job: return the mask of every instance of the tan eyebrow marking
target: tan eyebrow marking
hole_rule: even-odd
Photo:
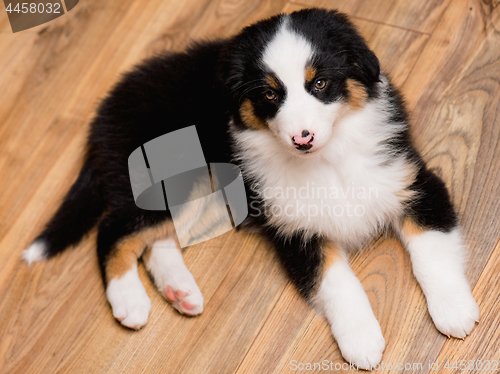
[[[364,86],[360,83],[352,79],[348,79],[346,83],[347,83],[347,89],[349,93],[348,104],[355,110],[359,109],[363,106],[367,99],[368,95]]]
[[[271,76],[267,75],[269,76],[266,76],[267,82],[271,88],[277,90],[279,89],[279,85],[275,78]]]
[[[307,66],[305,70],[305,78],[307,82],[311,82],[316,76],[317,72],[316,69],[311,66]]]
[[[240,107],[239,112],[242,119],[249,127],[259,130],[262,129],[266,129],[267,127],[265,123],[255,115],[254,107],[253,107],[252,103],[249,99],[245,99]]]

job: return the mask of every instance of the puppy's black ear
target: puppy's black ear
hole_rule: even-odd
[[[245,88],[243,78],[245,67],[244,63],[245,57],[239,49],[237,44],[235,44],[234,39],[228,41],[221,51],[215,72],[216,76],[216,80],[215,85],[220,94],[220,96],[225,101],[225,105],[231,113],[237,111],[240,103],[242,88]]]
[[[352,46],[351,53],[351,76],[367,86],[370,87],[379,81],[380,69],[379,60],[372,51],[368,48],[363,40],[360,41]]]

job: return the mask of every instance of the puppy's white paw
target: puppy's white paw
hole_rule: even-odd
[[[347,361],[354,365],[360,369],[370,370],[377,365],[381,361],[383,352],[385,348],[385,340],[382,334],[378,321],[372,316],[364,320],[359,320],[359,326],[352,326],[344,325],[345,328],[339,327],[334,331],[332,326],[332,331],[336,339],[343,357]]]
[[[437,329],[445,335],[460,338],[464,338],[470,334],[475,325],[479,320],[480,314],[478,306],[467,286],[459,288],[451,289],[448,291],[434,294],[427,299],[428,307],[429,312]]]
[[[112,307],[113,315],[123,325],[132,329],[139,329],[144,326],[147,322],[151,308],[151,302],[145,290],[143,285],[138,276],[137,265],[119,279],[114,279],[109,282],[106,291],[107,298]]]
[[[403,239],[410,253],[414,273],[426,297],[429,312],[438,330],[449,337],[465,338],[474,328],[475,322],[479,321],[479,308],[472,295],[464,270],[466,252],[461,233],[458,227],[449,232],[429,231],[415,235],[402,232]]]
[[[327,272],[322,282],[316,298],[315,303],[325,315],[330,323],[332,332],[339,346],[341,353],[345,360],[356,366],[357,368],[370,370],[380,362],[385,348],[385,341],[379,324],[373,312],[367,296],[361,284],[352,271],[345,258],[333,264]]]
[[[202,313],[203,309],[204,299],[198,286],[194,278],[183,262],[182,255],[176,245],[175,241],[171,239],[159,241],[154,244],[151,250],[150,256],[145,259],[146,266],[150,272],[158,289],[165,298],[172,303],[173,307],[183,314],[194,316]]]

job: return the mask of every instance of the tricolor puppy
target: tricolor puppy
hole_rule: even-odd
[[[130,186],[127,161],[131,152],[149,140],[187,126],[196,126],[207,162],[237,162],[245,179],[250,214],[244,226],[257,226],[273,243],[284,267],[302,295],[327,318],[344,359],[369,369],[381,360],[385,345],[383,335],[361,284],[348,266],[346,250],[360,248],[375,235],[392,226],[410,254],[414,273],[424,292],[430,314],[438,330],[446,335],[462,338],[470,333],[479,317],[479,311],[464,273],[465,247],[454,210],[443,182],[428,169],[411,142],[408,130],[408,118],[400,95],[380,69],[378,61],[345,15],[332,11],[311,9],[273,17],[246,28],[231,39],[195,45],[184,53],[168,54],[150,59],[125,76],[103,102],[91,126],[85,162],[78,178],[55,215],[23,256],[28,263],[53,256],[79,241],[93,226],[98,225],[97,250],[109,301],[114,315],[124,326],[139,329],[147,322],[151,304],[138,276],[137,261],[141,257],[160,291],[182,314],[197,315],[203,311],[203,297],[195,281],[183,262],[169,211],[144,211],[136,207]]]

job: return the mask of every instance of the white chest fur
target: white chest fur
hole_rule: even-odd
[[[328,144],[316,154],[306,156],[294,155],[277,142],[271,132],[248,130],[234,134],[239,150],[238,155],[243,162],[244,174],[256,182],[253,187],[264,204],[263,208],[253,209],[258,205],[251,206],[250,214],[264,214],[271,225],[279,228],[284,234],[302,230],[307,235],[319,234],[350,247],[359,246],[377,231],[388,224],[402,212],[404,202],[410,195],[405,191],[412,170],[407,162],[389,155],[384,148],[383,141],[397,128],[393,126],[377,126],[376,105],[348,118],[341,123],[335,125],[332,138]]]

